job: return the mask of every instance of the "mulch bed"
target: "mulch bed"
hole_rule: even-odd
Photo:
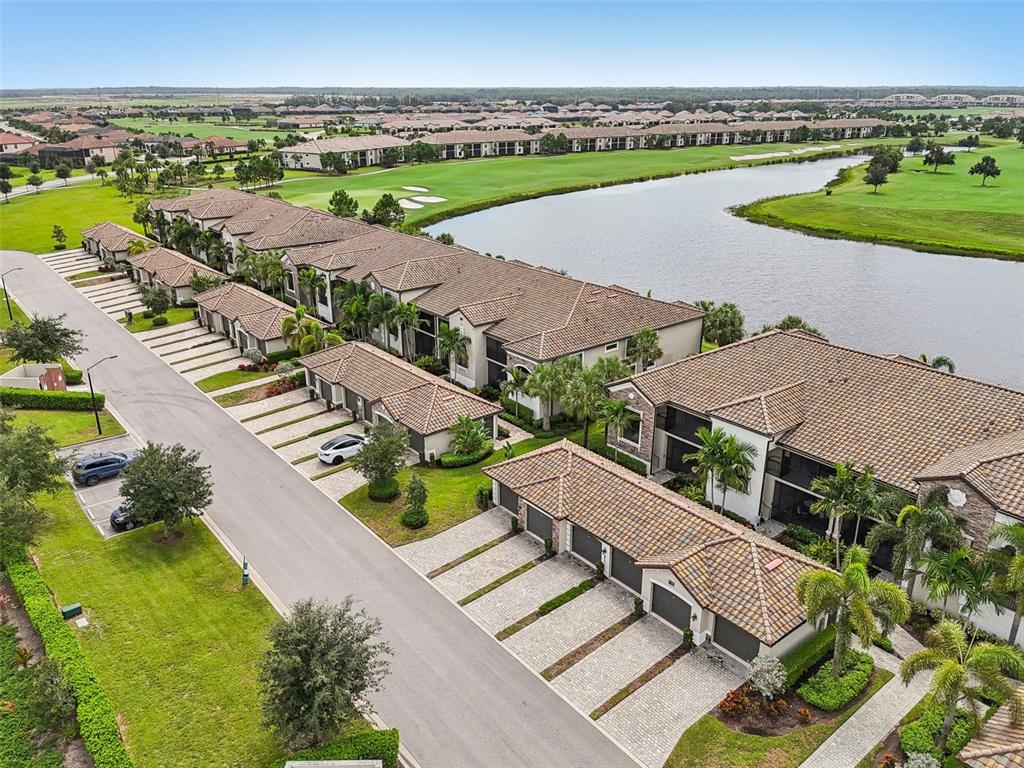
[[[105,275],[76,281],[71,284],[75,287],[78,288],[93,286],[115,281],[116,280],[124,279],[125,275]]]
[[[883,741],[877,751],[870,764],[872,768],[890,768],[894,765],[905,760],[906,756],[902,749],[900,742],[899,731],[900,726],[896,726]]]

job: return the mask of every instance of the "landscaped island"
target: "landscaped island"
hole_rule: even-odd
[[[864,180],[865,165],[845,171],[826,190],[760,201],[736,208],[735,213],[756,222],[800,231],[819,236],[890,244],[919,250],[1024,261],[1024,150],[1016,142],[985,137],[983,146],[971,152],[957,154],[955,164],[940,167],[937,172],[925,166],[920,156],[904,158],[900,168],[876,193]],[[1002,173],[982,186],[982,177],[968,172],[984,155],[993,157]]]

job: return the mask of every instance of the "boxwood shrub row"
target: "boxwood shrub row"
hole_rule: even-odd
[[[23,555],[8,557],[5,563],[12,585],[19,596],[32,623],[42,638],[47,655],[61,662],[64,680],[72,687],[77,704],[77,717],[80,731],[85,745],[92,757],[96,768],[132,768],[132,763],[121,740],[114,710],[97,680],[76,638],[53,604],[49,591],[36,569]]]
[[[828,654],[832,651],[835,640],[835,626],[829,626],[783,657],[782,661],[787,673],[787,687],[792,687],[812,668]]]
[[[8,407],[48,410],[66,410],[87,411],[92,409],[92,401],[89,392],[52,390],[36,390],[8,387],[0,387],[0,405]],[[105,396],[101,393],[96,393],[96,401],[97,407],[102,408],[105,402]]]
[[[282,768],[287,761],[371,760],[381,760],[384,768],[396,768],[399,749],[399,733],[395,728],[386,730],[371,730],[344,737],[325,745],[299,751],[286,758],[281,758],[273,764],[273,768]]]
[[[860,694],[867,686],[874,668],[874,661],[870,654],[853,649],[847,649],[843,659],[843,674],[833,677],[831,661],[826,661],[796,692],[805,702],[826,711],[832,712],[840,710]]]
[[[446,452],[441,454],[439,458],[440,465],[444,468],[455,468],[467,466],[477,463],[490,456],[493,452],[493,445],[488,443],[478,451],[468,454],[459,454],[452,452]]]

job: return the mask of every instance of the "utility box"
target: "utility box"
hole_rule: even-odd
[[[124,310],[125,319],[127,324],[130,324],[133,320],[133,313],[129,310]]]
[[[63,607],[61,610],[62,618],[66,620],[78,616],[82,614],[82,605],[76,602]]]

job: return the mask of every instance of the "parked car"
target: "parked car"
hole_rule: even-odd
[[[350,434],[345,434],[330,439],[321,446],[318,452],[318,458],[322,463],[334,465],[353,457],[360,452],[365,444],[366,439],[364,435]]]
[[[111,513],[109,520],[111,527],[116,531],[121,532],[131,530],[147,523],[133,514],[131,502],[125,502]]]
[[[85,484],[91,486],[95,485],[101,480],[117,476],[137,455],[137,451],[128,451],[124,452],[108,452],[84,456],[75,461],[72,468],[72,480],[79,485]]]

